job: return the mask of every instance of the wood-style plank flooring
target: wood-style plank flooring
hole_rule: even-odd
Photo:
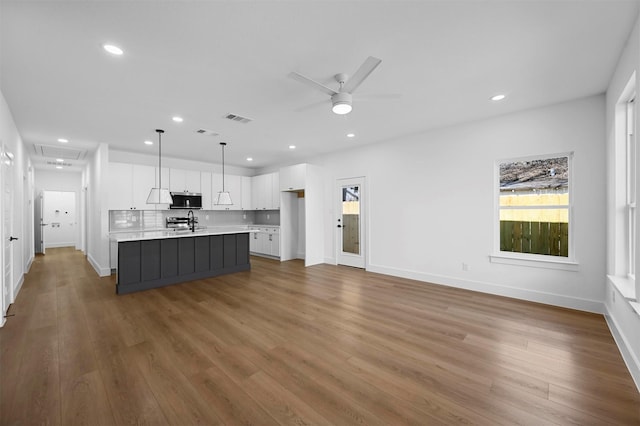
[[[115,295],[114,277],[98,278],[81,253],[70,249],[54,249],[36,258],[0,335],[0,425],[76,424],[225,425],[333,424],[346,425],[529,424],[640,425],[640,397],[602,316],[375,274],[351,268],[321,265],[305,269],[300,261],[281,262],[253,257],[251,271],[122,296]]]

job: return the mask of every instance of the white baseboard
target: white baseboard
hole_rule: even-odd
[[[639,392],[640,392],[640,361],[635,353],[632,351],[627,339],[618,325],[615,319],[610,313],[607,307],[605,306],[606,313],[605,314],[605,319],[615,341],[620,351],[624,361],[634,381]]]
[[[32,256],[27,262],[27,263],[25,267],[25,274],[29,273],[31,267],[33,263],[34,257]]]
[[[99,263],[91,256],[92,255],[88,253],[87,258],[89,262],[100,277],[110,276],[111,274],[111,268],[108,267],[106,268],[101,267]]]
[[[503,286],[491,283],[461,279],[442,275],[427,274],[415,271],[410,271],[374,265],[367,266],[368,271],[442,285],[519,299],[562,307],[601,314],[604,312],[604,305],[602,301],[584,299],[549,293],[540,292]]]
[[[21,289],[24,282],[24,273],[16,284],[14,288],[13,295],[13,299],[10,303],[14,303],[17,296]]]
[[[75,243],[71,242],[63,243],[65,242],[62,243],[49,243],[45,244],[45,250],[51,248],[74,247],[75,249]]]

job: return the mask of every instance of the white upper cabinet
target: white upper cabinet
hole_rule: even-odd
[[[108,170],[108,210],[128,210],[132,209],[147,210],[152,210],[156,209],[156,205],[145,203],[152,187],[156,187],[156,168],[149,166],[128,164],[126,163],[109,163]],[[161,208],[160,204],[157,208]]]
[[[108,179],[106,180],[108,187],[108,210],[126,210],[133,209],[133,191],[132,186],[133,168],[133,164],[117,163],[109,163],[108,168]]]
[[[202,210],[211,210],[213,205],[212,186],[212,172],[200,172],[200,185],[202,197]]]
[[[306,174],[307,164],[304,163],[283,168],[280,169],[279,180],[280,182],[279,187],[280,191],[304,190],[306,182]]]
[[[271,205],[267,208],[274,210],[280,210],[280,202],[279,173],[275,172],[271,174]]]
[[[251,191],[252,207],[255,210],[275,210],[280,208],[279,176],[277,172],[252,177]]]
[[[200,171],[178,169],[170,168],[170,179],[169,188],[171,192],[185,192],[200,193],[201,191]]]
[[[251,181],[251,177],[245,176],[241,176],[241,204],[242,210],[247,210],[252,209],[252,202]]]
[[[143,210],[152,210],[156,208],[156,205],[145,203],[149,195],[151,188],[157,187],[156,182],[156,168],[152,166],[137,165],[133,165],[131,186],[132,188],[132,200],[133,208]]]

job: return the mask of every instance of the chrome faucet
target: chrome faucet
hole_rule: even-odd
[[[188,215],[188,221],[189,227],[192,232],[195,232],[195,221],[194,214],[192,210],[189,210]]]

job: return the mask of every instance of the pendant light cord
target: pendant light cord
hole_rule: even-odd
[[[159,144],[159,149],[158,147],[159,153],[159,163],[158,178],[159,176],[158,185],[159,189],[162,189],[161,180],[162,171],[161,166],[161,136],[163,132],[164,134],[164,130],[160,129],[156,129],[157,134],[158,132]],[[160,201],[160,200],[161,199],[157,200]],[[160,199],[160,194],[159,197]]]
[[[219,144],[223,145],[222,146],[222,177],[223,191],[221,192],[225,192],[225,181],[224,174],[225,176],[224,157],[224,150],[226,143],[223,142]]]

